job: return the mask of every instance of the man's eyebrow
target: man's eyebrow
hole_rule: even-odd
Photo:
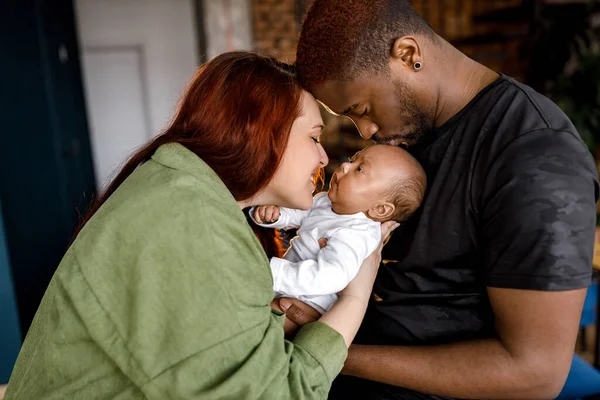
[[[346,108],[340,115],[347,116],[347,114],[351,112],[358,107],[359,104],[357,103]]]

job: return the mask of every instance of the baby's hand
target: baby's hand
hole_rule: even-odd
[[[259,224],[267,224],[276,222],[279,218],[280,214],[280,210],[278,206],[260,206],[256,208],[254,214],[254,220]]]

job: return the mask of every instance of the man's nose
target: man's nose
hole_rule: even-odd
[[[379,130],[378,125],[372,121],[367,120],[359,120],[354,122],[358,130],[361,137],[366,140],[371,139],[373,135],[375,135]]]

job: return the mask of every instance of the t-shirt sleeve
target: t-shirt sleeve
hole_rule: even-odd
[[[596,167],[586,146],[571,133],[545,129],[524,134],[508,144],[490,164],[478,203],[481,210],[480,226],[486,265],[485,277],[487,286],[507,288],[556,291],[588,287],[591,281],[598,187]]]

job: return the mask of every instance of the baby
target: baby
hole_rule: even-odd
[[[295,227],[299,228],[297,237],[292,239],[290,247],[283,258],[272,258],[270,262],[274,281],[274,288],[277,297],[294,297],[310,305],[321,313],[325,313],[337,300],[337,295],[356,275],[363,262],[379,245],[381,238],[380,226],[382,222],[393,220],[401,223],[417,210],[423,198],[426,185],[426,177],[421,165],[408,153],[401,148],[387,145],[372,145],[357,153],[347,162],[342,164],[335,172],[331,178],[329,191],[314,196],[312,208],[306,211],[274,206],[263,206],[252,209],[250,214],[255,223],[268,228],[286,229]],[[321,238],[327,239],[327,243],[322,249],[318,243]]]

